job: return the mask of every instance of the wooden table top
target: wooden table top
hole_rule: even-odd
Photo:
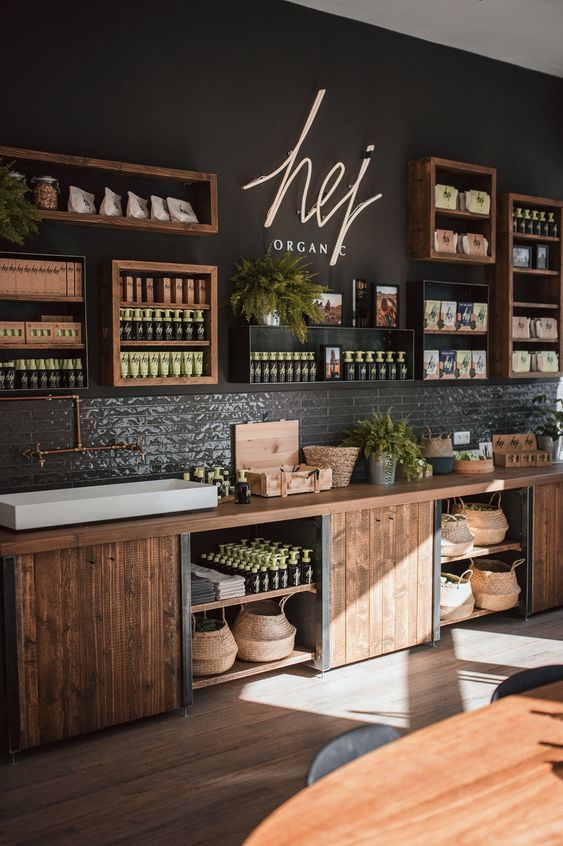
[[[374,846],[427,846],[476,844],[521,846],[563,844],[563,683],[556,683],[519,696],[506,697],[489,706],[442,721],[408,735],[349,764],[296,795],[265,820],[245,842],[245,846]]]

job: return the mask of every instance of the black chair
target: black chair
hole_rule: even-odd
[[[548,665],[521,671],[509,677],[499,684],[492,695],[491,702],[494,702],[504,697],[523,693],[537,687],[563,680],[563,665]]]
[[[307,786],[311,785],[321,778],[344,765],[386,744],[398,739],[400,735],[394,728],[381,724],[367,724],[339,736],[330,741],[316,756],[310,766],[307,778]]]

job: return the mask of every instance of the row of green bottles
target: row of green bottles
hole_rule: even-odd
[[[314,580],[314,569],[311,557],[312,549],[304,549],[298,546],[283,545],[282,541],[266,541],[260,537],[251,541],[243,540],[238,543],[220,544],[217,552],[205,553],[201,556],[201,565],[229,575],[242,575],[245,580],[245,589],[247,593],[255,593],[297,587],[303,584],[311,584]]]
[[[251,356],[250,383],[276,383],[309,382],[317,381],[317,367],[314,352],[253,352]]]
[[[513,232],[520,234],[533,235],[543,237],[559,237],[558,225],[555,219],[555,213],[536,210],[525,209],[518,207],[513,210]]]
[[[404,380],[408,379],[408,366],[406,360],[406,351],[371,351],[343,351],[343,376],[345,381],[385,381]]]
[[[205,340],[205,322],[202,310],[178,309],[138,309],[122,308],[120,312],[120,339],[126,341],[136,340],[141,341],[189,341],[194,340],[201,341]]]
[[[35,359],[31,358],[0,362],[0,391],[21,390],[45,390],[61,388],[84,388],[84,372],[81,359]]]

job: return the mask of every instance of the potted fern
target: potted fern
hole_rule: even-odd
[[[537,438],[539,448],[551,454],[553,462],[560,460],[563,454],[563,399],[554,399],[551,403],[547,396],[542,394],[532,398],[533,412],[538,415],[540,419],[537,429]]]
[[[369,484],[394,484],[396,469],[398,463],[402,465],[406,478],[410,480],[418,478],[424,472],[425,462],[413,431],[406,418],[396,421],[392,420],[390,408],[385,414],[374,412],[369,418],[359,421],[341,444],[346,447],[355,446],[362,450],[366,460],[367,478]]]
[[[322,313],[317,301],[326,288],[313,283],[314,274],[309,273],[302,257],[286,254],[275,258],[270,247],[265,255],[256,259],[242,258],[230,278],[233,289],[229,299],[231,308],[234,314],[261,325],[280,325],[288,328],[301,343],[307,339],[308,328],[306,318],[313,322],[321,322]]]
[[[30,201],[26,198],[26,194],[29,190],[24,181],[13,172],[13,162],[7,163],[0,161],[0,238],[22,246],[26,238],[37,231],[40,215]]]

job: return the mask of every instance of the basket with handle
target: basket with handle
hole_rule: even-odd
[[[432,433],[431,429],[427,426],[427,434],[423,434],[420,439],[420,443],[422,455],[426,458],[430,458],[449,457],[453,456],[453,445],[451,433],[441,433],[435,436]]]
[[[440,596],[440,622],[455,622],[465,619],[473,613],[475,601],[471,583],[473,573],[472,569],[466,569],[459,577],[448,573],[441,573]]]
[[[288,620],[284,612],[284,607],[289,597],[285,596],[278,602],[271,600],[259,601],[251,604],[247,607],[243,605],[234,622],[233,631],[238,647],[240,660],[252,662],[266,662],[280,660],[286,657],[293,651],[295,639],[296,629]]]
[[[518,584],[515,571],[518,566],[525,562],[524,558],[518,559],[511,565],[497,559],[489,559],[484,558],[470,562],[473,573],[472,582],[476,603],[479,608],[494,611],[507,610],[518,605],[521,589]]]
[[[501,506],[501,495],[498,491],[492,495],[488,503],[476,502],[465,502],[460,497],[455,501],[452,509],[454,514],[462,514],[466,519],[471,531],[474,535],[474,542],[476,546],[489,546],[502,543],[506,536],[509,527],[507,519]]]
[[[303,447],[305,459],[308,465],[319,467],[328,467],[332,469],[332,487],[336,488],[347,487],[350,483],[351,477],[361,449],[357,447],[313,446]]]
[[[226,621],[224,608],[222,608],[222,626],[215,631],[203,632],[196,631],[196,617],[192,614],[192,670],[194,676],[207,676],[216,675],[228,671],[234,664],[238,651],[238,647],[234,637]],[[204,611],[204,620],[206,615]]]
[[[446,513],[441,517],[441,555],[444,557],[455,557],[467,555],[472,551],[474,544],[474,537],[468,525],[467,521],[463,515],[453,515]]]

